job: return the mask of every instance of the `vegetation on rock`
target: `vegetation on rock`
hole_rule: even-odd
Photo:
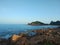
[[[28,25],[44,25],[44,23],[43,22],[35,21],[36,22],[28,23]]]

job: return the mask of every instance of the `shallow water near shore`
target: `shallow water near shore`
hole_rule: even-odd
[[[25,24],[0,24],[0,37],[5,38],[9,38],[10,36],[14,34],[18,34],[22,32],[25,32],[31,30],[42,29],[53,28],[57,28],[59,26],[47,25],[35,26],[33,26]]]

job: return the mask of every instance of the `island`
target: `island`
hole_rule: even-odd
[[[30,25],[35,25],[33,26],[42,25],[47,25],[44,23],[39,21],[35,21],[27,24]]]
[[[60,21],[52,21],[48,24],[46,24],[40,21],[35,21],[27,24],[30,25],[34,26],[45,25],[60,25]]]

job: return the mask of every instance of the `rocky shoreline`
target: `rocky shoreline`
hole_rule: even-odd
[[[51,29],[46,29],[42,30],[44,29],[36,30],[30,31],[33,32],[34,35],[32,37],[32,33],[30,36],[28,33],[21,33],[17,35],[16,34],[12,35],[9,39],[6,39],[0,38],[0,45],[60,45],[60,27]]]

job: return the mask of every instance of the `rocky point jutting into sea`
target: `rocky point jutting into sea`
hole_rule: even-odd
[[[9,39],[6,39],[0,38],[0,45],[60,45],[60,27],[57,28],[47,29],[34,30],[30,32],[36,33],[32,36],[28,35],[28,33],[21,33],[17,35],[16,34],[12,35]]]

